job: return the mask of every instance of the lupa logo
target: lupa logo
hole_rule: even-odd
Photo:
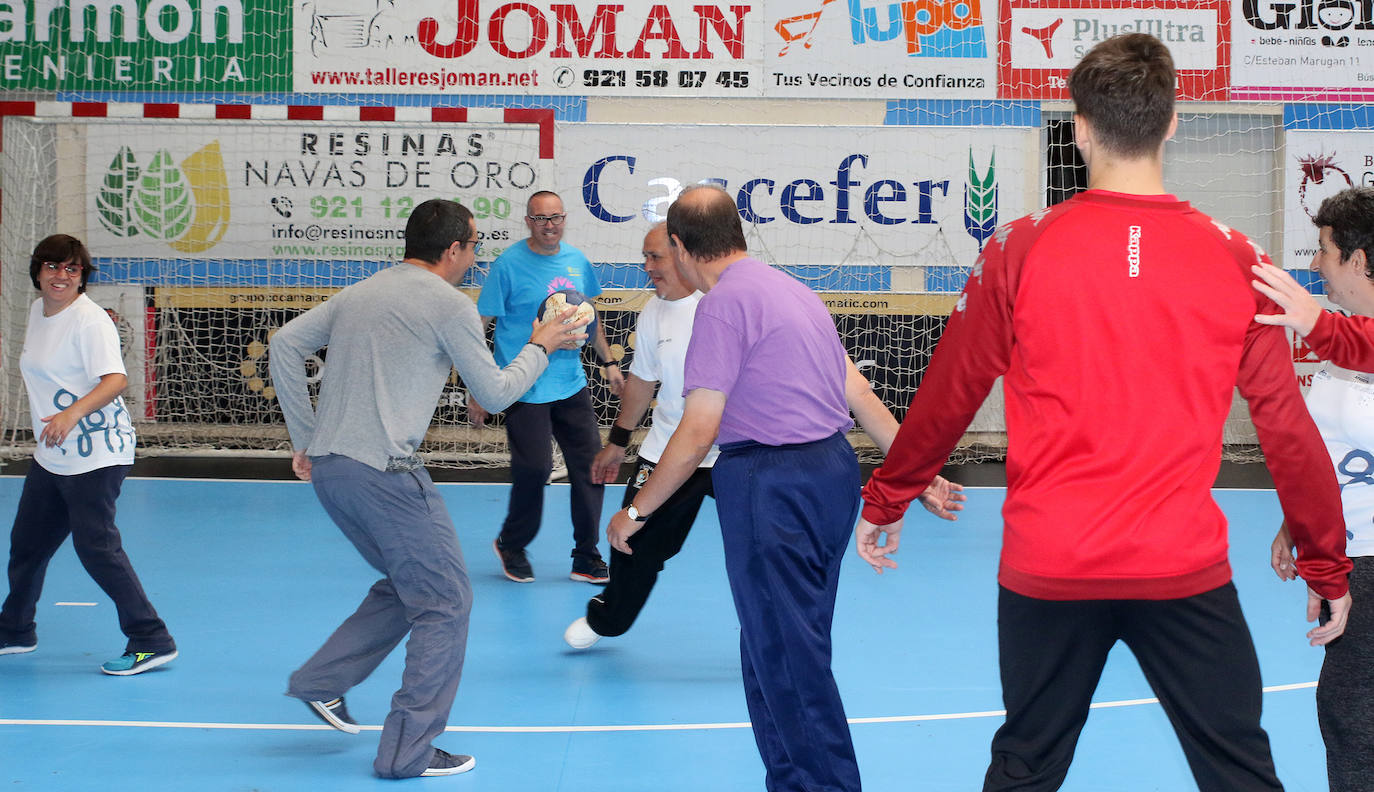
[[[163,241],[180,253],[198,253],[210,249],[223,238],[228,226],[230,211],[227,175],[218,141],[204,146],[177,164],[166,148],[156,151],[148,165],[142,167],[132,149],[124,145],[109,164],[96,199],[100,222],[110,232],[121,237],[141,235]]]
[[[985,58],[987,51],[979,0],[899,0],[865,6],[865,0],[847,0],[851,41],[856,45],[902,40],[909,57],[956,57]],[[810,39],[826,7],[836,0],[819,0],[815,11],[779,20],[774,29],[785,42],[779,55],[785,55],[793,42],[801,40],[806,48],[812,47]]]
[[[989,238],[995,233],[997,224],[997,195],[998,191],[995,174],[995,151],[991,156],[986,173],[980,178],[975,167],[971,147],[969,153],[969,169],[964,198],[964,223],[966,231],[977,241],[980,252]]]

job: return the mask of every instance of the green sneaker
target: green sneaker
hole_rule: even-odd
[[[178,655],[176,649],[168,652],[129,652],[114,660],[108,661],[101,666],[102,672],[110,675],[125,676],[138,674],[167,663],[175,659]]]

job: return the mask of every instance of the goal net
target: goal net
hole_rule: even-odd
[[[741,196],[750,252],[811,285],[830,307],[845,344],[884,402],[901,418],[981,246],[996,225],[1082,190],[1086,177],[1074,151],[1069,110],[1049,108],[994,124],[963,126],[873,125],[733,124],[562,123],[551,125],[463,122],[331,120],[6,117],[0,183],[4,201],[0,385],[7,449],[24,454],[33,440],[17,363],[31,291],[27,258],[37,240],[58,230],[85,240],[99,269],[90,290],[120,328],[131,382],[127,395],[145,453],[283,453],[289,446],[267,370],[268,345],[274,329],[329,295],[400,258],[408,208],[432,196],[458,199],[474,211],[485,245],[464,286],[475,299],[491,258],[525,235],[524,201],[535,189],[559,190],[569,214],[566,241],[588,254],[602,279],[601,318],[617,358],[633,360],[635,315],[650,293],[640,267],[642,237],[682,188],[703,181],[725,184]],[[1177,193],[1249,235],[1283,262],[1283,118],[1275,111],[1183,106],[1179,135],[1169,146],[1167,181]],[[503,465],[505,436],[498,423],[476,428],[467,421],[464,386],[455,374],[441,398],[424,451],[434,465]],[[961,444],[960,460],[996,458],[1006,443],[998,387]],[[1224,439],[1233,459],[1254,456],[1254,435],[1239,399]],[[587,354],[595,405],[603,428],[614,420],[618,404]],[[549,134],[555,134],[557,156],[549,156]]]

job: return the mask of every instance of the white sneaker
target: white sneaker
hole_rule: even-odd
[[[590,627],[585,617],[580,617],[569,625],[564,634],[564,641],[574,649],[586,649],[592,646],[602,637]]]

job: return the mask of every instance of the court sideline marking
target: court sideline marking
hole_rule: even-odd
[[[90,720],[42,719],[0,719],[0,726],[83,726],[147,728],[242,730],[294,731],[333,730],[331,726],[324,724],[268,724]],[[659,724],[579,726],[447,726],[446,732],[479,733],[581,733],[604,732],[645,732],[738,729],[750,728],[750,722],[731,723]],[[1005,716],[1005,710],[956,713],[851,718],[847,721],[852,725],[979,719]],[[1159,704],[1158,698],[1141,698],[1092,703],[1089,709],[1104,709]],[[1263,694],[1317,688],[1317,681],[1262,687]],[[367,731],[380,731],[382,726],[364,725],[360,729]]]

